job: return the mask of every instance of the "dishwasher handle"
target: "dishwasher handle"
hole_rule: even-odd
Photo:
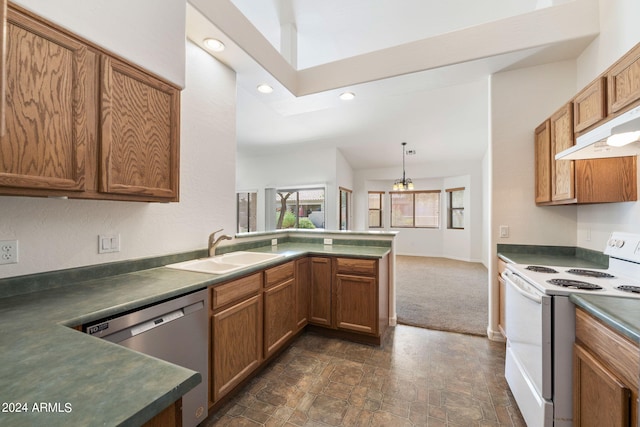
[[[510,271],[504,271],[502,275],[507,285],[511,285],[513,288],[515,290],[524,297],[538,304],[542,304],[543,295],[535,290],[532,286],[525,282],[521,278]]]
[[[183,309],[179,309],[159,317],[137,325],[130,328],[131,334],[132,337],[164,325],[165,324],[178,319],[184,317],[184,313]]]

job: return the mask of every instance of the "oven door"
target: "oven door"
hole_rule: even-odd
[[[552,378],[552,335],[551,331],[552,319],[551,297],[543,293],[520,277],[508,270],[503,274],[506,284],[505,316],[507,341],[505,368],[505,376],[521,412],[529,427],[553,425]]]

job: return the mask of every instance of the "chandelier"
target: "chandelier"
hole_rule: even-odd
[[[402,142],[402,153],[403,153],[402,157],[403,163],[402,178],[395,181],[393,185],[393,191],[397,191],[414,190],[414,184],[410,178],[406,178],[405,171],[405,147],[407,144],[406,142]]]

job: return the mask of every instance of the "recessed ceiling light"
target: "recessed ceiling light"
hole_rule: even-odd
[[[265,83],[264,83],[257,86],[257,90],[262,93],[268,94],[273,92],[273,88],[269,85]]]
[[[341,94],[340,93],[339,98],[342,100],[351,100],[355,98],[355,94],[352,92],[345,92]]]
[[[224,50],[226,48],[225,47],[224,43],[217,39],[212,38],[208,38],[203,40],[204,46],[211,50],[216,52],[220,52]]]

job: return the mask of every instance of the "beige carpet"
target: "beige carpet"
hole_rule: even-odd
[[[396,306],[398,323],[439,330],[486,336],[488,320],[488,282],[487,269],[480,263],[472,263],[442,258],[428,257],[396,256]]]

